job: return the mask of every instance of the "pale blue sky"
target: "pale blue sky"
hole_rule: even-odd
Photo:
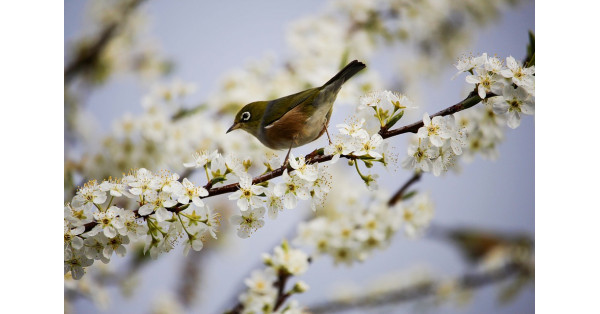
[[[269,50],[279,55],[285,54],[285,25],[294,19],[314,12],[321,7],[323,1],[305,1],[213,1],[209,2],[191,1],[151,1],[145,6],[152,17],[152,32],[160,41],[166,54],[178,63],[173,76],[197,83],[198,91],[195,97],[200,100],[217,87],[218,80],[225,71],[242,66],[245,60],[260,57]],[[447,226],[471,226],[501,231],[534,233],[534,119],[527,115],[518,129],[506,131],[506,140],[499,147],[500,158],[494,162],[483,160],[478,156],[473,163],[464,166],[461,175],[450,174],[440,178],[427,175],[415,186],[420,190],[429,191],[436,205],[435,224]],[[311,265],[310,270],[301,278],[311,286],[310,292],[298,297],[301,303],[307,305],[317,302],[330,293],[333,282],[344,279],[364,284],[369,278],[421,264],[429,265],[432,270],[450,275],[463,273],[467,267],[455,250],[446,244],[428,240],[411,241],[399,233],[388,249],[376,253],[364,263],[351,268],[333,266],[330,259],[321,259]],[[197,301],[194,312],[215,313],[226,300],[243,285],[240,279],[246,276],[259,258],[257,252],[270,251],[273,243],[288,233],[300,216],[302,208],[284,214],[247,240],[232,238],[230,249],[207,257],[203,298]],[[503,57],[513,55],[519,59],[524,55],[528,30],[534,30],[534,2],[530,1],[514,10],[508,10],[499,22],[477,32],[473,47],[465,47],[465,52],[486,52]],[[180,272],[174,270],[183,261],[179,250],[175,250],[148,267],[144,273],[143,285],[131,299],[123,299],[115,289],[111,313],[147,313],[147,303],[163,291],[174,289]],[[111,120],[127,111],[140,112],[140,100],[146,89],[130,78],[118,78],[92,93],[87,102],[88,108],[98,119],[103,129],[107,131]],[[451,307],[441,307],[435,313],[530,313],[534,311],[534,291],[529,289],[508,306],[497,307],[495,299],[497,288],[489,287],[476,291],[473,303],[464,309],[456,310]],[[455,71],[450,63],[439,84],[427,82],[433,91],[422,97],[430,114],[461,100],[465,77],[449,80]],[[82,12],[85,1],[66,1],[65,6],[65,40],[74,39],[84,21]],[[382,173],[380,185],[393,189],[411,175],[403,170],[395,173]],[[88,301],[77,302],[77,312],[96,313]],[[391,139],[403,155],[406,147],[406,137]],[[412,304],[397,308],[397,313],[412,313]],[[341,121],[347,112],[340,110],[331,124]]]

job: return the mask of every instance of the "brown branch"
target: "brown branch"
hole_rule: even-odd
[[[128,5],[123,8],[122,18],[113,22],[105,27],[100,33],[92,45],[87,49],[79,52],[75,59],[70,62],[66,67],[64,73],[64,79],[65,85],[75,78],[78,73],[87,69],[95,65],[108,44],[118,33],[119,28],[125,23],[129,16],[139,5],[146,0],[132,0]]]
[[[330,313],[353,309],[373,307],[416,300],[435,295],[438,290],[445,281],[437,281],[439,282],[430,281],[416,284],[412,286],[384,293],[377,296],[359,296],[347,301],[333,301],[320,303],[309,307],[311,313]],[[464,289],[473,289],[496,283],[514,276],[527,275],[530,270],[523,266],[516,263],[512,263],[494,270],[483,272],[465,274],[455,279],[459,288]]]
[[[475,89],[464,100],[433,115],[431,117],[448,115],[470,108],[478,103],[482,100],[477,94]],[[381,129],[379,133],[384,139],[406,133],[416,133],[421,126],[423,126],[423,122],[419,121],[396,129],[390,130]],[[240,187],[238,182],[218,187],[212,187],[212,181],[210,181],[203,187],[208,190],[208,195],[201,198],[206,198],[237,191]],[[287,169],[289,173],[294,170],[290,165],[285,165],[254,178],[251,183],[255,185],[262,183],[283,175],[283,172]],[[330,161],[334,155],[324,155],[323,149],[318,149],[306,155],[305,158],[307,164],[315,164]],[[173,207],[166,209],[176,213],[186,208],[187,204],[178,204]],[[85,224],[85,232],[90,230],[98,223],[94,221]],[[356,160],[361,158],[361,156],[347,155],[339,155],[341,157],[352,160]],[[490,92],[487,97],[496,96]],[[405,191],[399,191],[401,197]],[[406,182],[409,185],[415,182]],[[137,211],[134,211],[139,218]]]
[[[409,187],[416,182],[420,180],[422,172],[418,171],[419,172],[415,172],[413,176],[398,190],[388,202],[388,206],[391,207],[396,204],[399,200],[401,200],[404,195],[404,194]]]
[[[482,100],[477,93],[477,89],[474,89],[465,99],[454,105],[440,111],[430,116],[432,118],[436,116],[444,116],[452,114],[472,107],[478,103]],[[379,133],[384,139],[405,133],[416,133],[420,127],[424,126],[423,121],[419,121],[396,129],[391,130],[387,130],[382,128]],[[497,95],[492,93],[488,93],[486,98],[492,97]]]

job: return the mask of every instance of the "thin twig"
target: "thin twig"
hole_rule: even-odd
[[[399,200],[401,200],[404,195],[404,194],[409,187],[416,182],[420,180],[421,176],[421,172],[419,171],[420,172],[415,172],[413,176],[398,190],[388,202],[388,206],[391,207],[396,204]]]

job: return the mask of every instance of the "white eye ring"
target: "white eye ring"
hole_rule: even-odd
[[[250,112],[244,112],[244,114],[243,112],[241,116],[242,120],[243,121],[247,121],[249,120],[251,116]]]

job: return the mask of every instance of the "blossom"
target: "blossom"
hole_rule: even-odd
[[[317,168],[315,165],[310,165],[305,163],[305,158],[302,156],[298,157],[298,161],[294,156],[291,152],[289,157],[290,165],[294,170],[294,173],[299,177],[303,179],[311,182],[316,180],[318,175]]]
[[[283,203],[285,208],[290,209],[295,208],[297,204],[297,199],[307,200],[310,198],[310,194],[304,183],[302,179],[301,179],[296,176],[290,176],[285,168],[283,175],[284,182],[280,183],[275,186],[274,191],[275,195],[279,197],[283,197]]]
[[[383,139],[380,134],[375,133],[369,138],[365,138],[359,146],[359,150],[354,153],[355,155],[360,156],[366,155],[370,156],[374,158],[380,158],[383,156],[378,152],[376,150],[383,141]]]
[[[214,158],[217,156],[218,152],[216,149],[214,152],[210,153],[207,151],[202,151],[201,153],[197,153],[197,152],[193,154],[193,161],[188,163],[183,163],[184,167],[189,168],[199,168],[203,167]]]
[[[291,275],[297,276],[303,274],[308,268],[308,255],[302,251],[298,249],[293,249],[288,247],[285,243],[283,246],[279,246],[275,247],[273,255],[263,254],[263,261],[268,265],[272,267],[277,270],[282,270]]]
[[[432,172],[435,176],[439,176],[442,173],[446,171],[454,165],[456,160],[456,155],[451,147],[450,143],[446,142],[446,143],[443,147],[439,148],[439,156],[432,162],[433,166],[432,168]]]
[[[429,138],[430,142],[437,147],[441,147],[444,143],[443,139],[446,139],[450,137],[446,124],[442,116],[435,116],[431,120],[427,112],[423,114],[423,120],[424,126],[418,129],[417,136],[420,138]]]
[[[520,114],[534,115],[534,104],[531,98],[525,89],[521,87],[517,87],[516,89],[509,85],[504,88],[502,96],[492,97],[490,100],[495,114],[503,115],[507,115],[508,117],[507,123],[510,128],[515,129],[520,125]]]
[[[71,203],[73,207],[78,208],[82,207],[88,209],[90,209],[99,204],[103,204],[107,199],[106,192],[102,191],[99,186],[95,180],[85,183],[84,187],[79,189],[73,199]]]
[[[484,54],[478,57],[468,56],[463,56],[459,59],[455,65],[455,66],[458,70],[458,72],[451,78],[453,79],[460,74],[464,72],[472,72],[474,69],[484,65],[487,60],[487,55],[485,52]]]
[[[252,271],[250,278],[245,279],[244,282],[253,294],[254,293],[265,296],[275,297],[277,293],[274,284],[277,279],[274,269],[269,267],[263,270],[256,270]]]
[[[194,251],[198,251],[202,250],[203,246],[202,238],[201,237],[201,233],[194,233],[192,234],[188,234],[188,239],[185,241],[184,246],[184,250],[183,252],[184,256],[187,256],[191,247]]]
[[[414,105],[414,104],[412,100],[405,95],[400,93],[389,91],[385,91],[385,100],[390,103],[393,107],[395,112],[397,110],[411,109],[415,109],[418,107]]]
[[[357,148],[357,143],[354,138],[348,135],[341,134],[337,134],[333,139],[331,144],[330,144],[324,148],[324,153],[328,155],[333,155],[332,160],[331,158],[330,164],[336,163],[339,159],[341,155],[347,155],[358,149]]]
[[[239,190],[229,195],[228,198],[230,200],[237,200],[237,205],[241,211],[246,211],[250,208],[256,208],[262,206],[262,203],[260,199],[257,195],[264,193],[265,188],[261,186],[252,185],[252,178],[247,173],[239,176]]]
[[[146,198],[146,203],[140,207],[138,213],[143,216],[149,215],[155,212],[157,220],[160,222],[171,218],[172,214],[165,208],[169,208],[174,206],[178,203],[170,198],[170,194],[165,192],[161,192],[159,193],[149,194]]]
[[[109,195],[116,197],[120,197],[124,195],[128,197],[131,197],[131,195],[128,191],[126,185],[118,180],[112,180],[110,177],[108,181],[103,181],[99,186],[102,191],[109,191]]]
[[[108,239],[103,233],[98,233],[97,235],[91,236],[84,240],[84,253],[86,257],[95,260],[100,260],[104,263],[107,263],[111,260],[103,255],[104,247],[106,246]]]
[[[465,147],[467,144],[466,140],[467,134],[467,129],[456,124],[454,115],[449,115],[445,117],[445,123],[449,136],[450,141],[450,145],[455,155],[462,155],[462,147]]]
[[[369,136],[367,131],[363,129],[363,126],[366,120],[364,118],[358,121],[355,121],[349,124],[339,124],[335,126],[339,129],[340,133],[352,136],[352,137],[361,139],[368,138]]]
[[[278,212],[283,210],[284,209],[281,197],[277,196],[274,192],[274,186],[273,186],[268,189],[265,189],[266,199],[265,198],[265,203],[268,215],[270,219],[276,219],[278,215]]]
[[[196,206],[200,207],[204,206],[204,204],[200,197],[208,196],[208,191],[203,187],[199,186],[195,187],[193,183],[186,178],[184,178],[182,184],[180,191],[178,191],[180,195],[176,202],[183,204],[188,204],[191,200]]]
[[[93,214],[94,218],[98,223],[90,232],[91,235],[98,233],[99,231],[103,231],[104,235],[109,238],[114,238],[117,234],[117,229],[122,228],[123,226],[121,221],[117,217],[120,213],[123,210],[115,206],[111,206],[109,209],[104,212],[97,212]]]
[[[475,70],[476,75],[470,75],[466,77],[466,82],[477,85],[478,94],[480,98],[485,99],[487,93],[491,92],[496,93],[500,93],[504,85],[500,80],[501,76],[497,74],[483,70],[479,69]]]
[[[527,86],[531,86],[534,81],[535,66],[524,68],[516,61],[514,57],[510,56],[506,58],[507,68],[509,69],[505,69],[500,72],[505,78],[512,78],[512,82],[518,86],[524,87]]]
[[[233,215],[231,218],[231,223],[234,224],[239,225],[237,235],[242,238],[248,238],[251,233],[264,226],[264,221],[262,218],[264,217],[265,211],[264,207],[259,207],[242,212],[241,215]]]
[[[402,163],[402,167],[406,169],[420,169],[427,172],[431,170],[432,164],[431,159],[437,158],[439,153],[437,148],[432,146],[428,138],[420,139],[417,145],[413,144],[409,145],[407,152],[408,152],[408,156]]]
[[[129,238],[126,236],[117,235],[117,236],[108,239],[106,243],[106,246],[104,247],[103,254],[106,258],[110,258],[113,252],[113,251],[118,255],[122,257],[125,256],[126,252],[125,246],[122,244],[129,244]]]
[[[146,195],[147,193],[151,193],[154,189],[152,185],[154,177],[150,171],[144,168],[136,170],[135,177],[128,178],[129,184],[132,188],[128,190],[132,194],[137,196]]]
[[[82,234],[86,228],[84,226],[80,226],[72,229],[70,224],[66,219],[64,222],[64,245],[65,249],[69,246],[77,250],[82,248],[84,240],[78,235]]]
[[[73,251],[67,248],[64,252],[64,274],[70,273],[74,279],[80,279],[85,272],[83,268],[87,267],[92,265],[94,261],[86,257],[81,251],[77,250]]]

